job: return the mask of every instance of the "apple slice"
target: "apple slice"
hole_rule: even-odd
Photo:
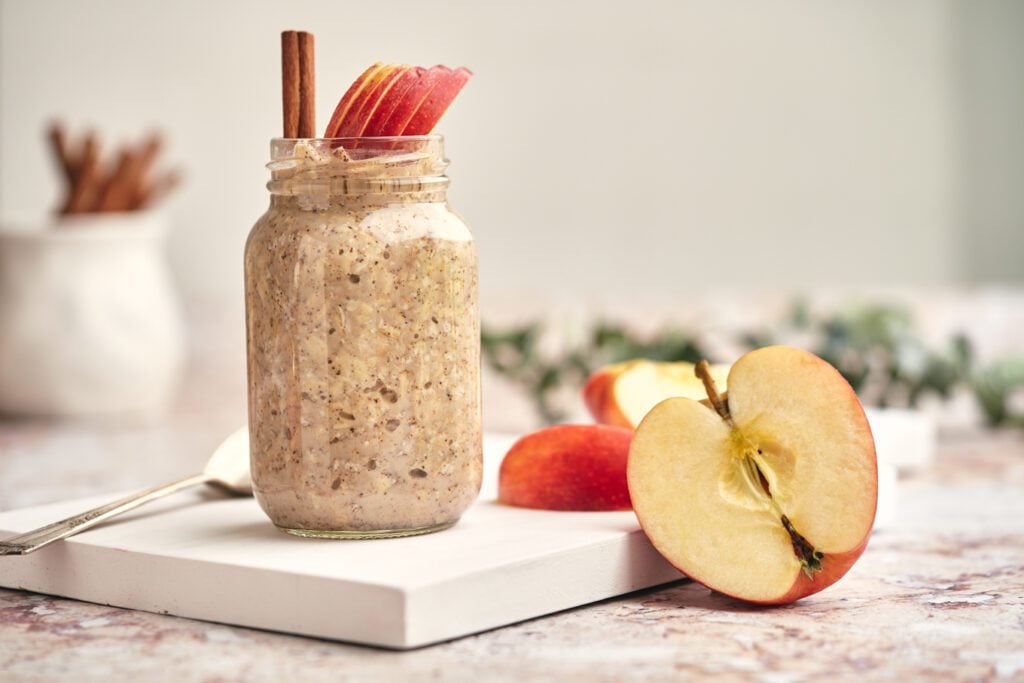
[[[386,125],[399,104],[404,100],[406,93],[426,74],[426,69],[419,67],[413,67],[401,75],[384,95],[369,120],[362,136],[377,137],[385,135]]]
[[[697,366],[713,408],[688,398],[670,398],[658,404],[644,418],[635,433],[628,461],[628,486],[638,520],[655,547],[674,566],[711,589],[747,601],[766,604],[787,603],[821,590],[841,578],[865,549],[873,523],[877,500],[877,468],[873,438],[861,405],[851,387],[832,366],[808,352],[788,347],[767,347],[747,353],[734,364],[728,376],[728,399],[720,396],[705,361]]]
[[[404,92],[401,100],[397,103],[385,122],[379,126],[379,136],[398,136],[403,135],[406,128],[432,90],[450,70],[446,67],[439,65],[425,70],[419,74],[415,82]]]
[[[473,74],[468,68],[461,67],[452,71],[444,67],[440,67],[445,69],[442,76],[423,101],[401,133],[403,135],[425,135],[431,132]]]
[[[392,66],[381,62],[376,62],[369,67],[352,83],[339,102],[324,132],[324,138],[330,138],[337,137],[341,126],[356,99],[369,87],[375,76],[385,69]]]
[[[600,423],[631,428],[635,428],[651,408],[666,398],[685,397],[700,400],[706,396],[702,382],[695,376],[693,364],[684,362],[660,362],[639,359],[602,367],[591,376],[583,389],[584,401],[593,417]],[[710,365],[712,377],[724,386],[729,370],[729,365]]]
[[[559,425],[538,431],[523,437],[513,445],[502,462],[499,475],[499,501],[508,505],[551,510],[600,511],[625,510],[631,508],[626,480],[626,466],[632,430],[602,425]]]
[[[376,74],[356,99],[343,119],[338,131],[336,137],[358,137],[362,135],[373,115],[383,99],[400,77],[412,67],[405,65],[387,65]]]

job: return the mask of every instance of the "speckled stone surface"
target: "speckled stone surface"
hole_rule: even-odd
[[[816,596],[783,608],[751,608],[687,582],[635,594],[424,649],[400,653],[149,614],[0,589],[0,681],[227,681],[240,680],[365,681],[567,681],[680,680],[714,675],[716,680],[761,680],[776,683],[822,680],[1024,680],[1024,435],[1008,432],[944,431],[937,464],[927,472],[901,482],[898,519],[891,529],[875,535],[862,559],[842,581]],[[220,358],[209,366],[197,366],[176,413],[166,424],[130,427],[0,421],[0,510],[155,483],[197,470],[220,438],[244,420],[244,358]]]

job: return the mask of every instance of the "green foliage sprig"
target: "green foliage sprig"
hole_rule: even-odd
[[[1024,427],[1024,415],[1013,407],[1014,396],[1024,393],[1024,355],[1000,359],[985,367],[978,367],[968,337],[958,334],[940,348],[931,348],[922,341],[907,310],[887,305],[870,305],[850,308],[828,316],[814,316],[806,304],[798,302],[784,319],[769,329],[741,333],[737,337],[740,346],[751,349],[798,337],[806,343],[801,344],[836,367],[867,405],[916,407],[929,394],[946,401],[959,388],[970,389],[989,424]],[[693,362],[710,356],[695,335],[673,328],[645,339],[622,325],[599,321],[581,343],[558,354],[543,354],[540,347],[544,327],[538,322],[499,332],[485,326],[482,333],[483,358],[494,371],[524,388],[533,401],[540,417],[548,424],[565,418],[566,411],[559,406],[555,396],[567,389],[579,389],[594,370],[606,364],[635,358]]]

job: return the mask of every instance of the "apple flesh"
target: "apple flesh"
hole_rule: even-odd
[[[602,425],[559,425],[543,429],[523,437],[512,446],[502,462],[499,475],[499,502],[515,506],[560,511],[598,511],[629,510],[630,500],[626,479],[626,469],[632,430]]]
[[[808,352],[788,347],[767,347],[747,353],[733,365],[728,377],[728,398],[719,394],[705,362],[698,365],[711,405],[685,398],[670,398],[658,404],[642,420],[631,444],[627,473],[629,491],[640,524],[657,550],[682,572],[713,590],[753,603],[784,604],[824,589],[843,576],[865,549],[873,523],[877,501],[877,469],[873,438],[861,405],[851,387],[832,366]]]
[[[635,429],[647,413],[662,400],[673,397],[685,397],[697,400],[707,397],[703,383],[696,377],[694,364],[683,362],[658,362],[639,359],[603,367],[590,376],[583,390],[584,401],[593,418],[600,423]],[[724,386],[729,370],[728,365],[711,365],[710,369],[713,378]]]

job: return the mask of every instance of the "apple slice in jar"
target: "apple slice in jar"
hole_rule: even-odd
[[[426,69],[419,67],[413,67],[402,73],[392,86],[383,96],[375,110],[370,117],[362,135],[369,137],[379,137],[385,135],[386,125],[399,104],[404,100],[406,93],[425,75]]]
[[[324,137],[329,138],[337,137],[343,123],[354,103],[366,89],[370,87],[375,77],[386,69],[392,66],[381,62],[376,62],[366,69],[350,86],[339,101],[325,130]]]
[[[436,67],[444,70],[438,81],[430,91],[403,130],[401,135],[425,135],[431,132],[472,76],[472,72],[463,66],[452,71],[446,67]]]
[[[424,70],[404,93],[390,113],[387,120],[377,127],[380,136],[403,136],[408,125],[430,93],[450,69],[439,65]]]
[[[358,137],[362,136],[374,114],[391,89],[400,79],[402,75],[412,68],[406,65],[387,65],[385,69],[378,73],[371,84],[357,97],[349,111],[343,120],[336,137]]]

